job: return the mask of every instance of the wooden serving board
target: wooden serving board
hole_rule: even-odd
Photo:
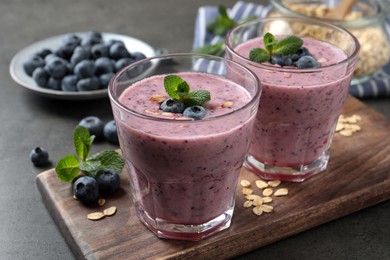
[[[184,258],[219,259],[233,257],[266,245],[378,203],[390,199],[390,121],[350,96],[347,101],[343,114],[347,115],[359,114],[362,118],[359,124],[363,130],[350,137],[346,137],[336,134],[333,141],[330,161],[328,170],[302,183],[282,183],[281,186],[290,189],[287,197],[275,197],[271,205],[275,207],[273,213],[265,213],[261,216],[254,215],[250,208],[243,208],[244,199],[241,186],[237,187],[236,204],[231,227],[200,242],[179,241],[159,239],[139,222],[130,196],[130,189],[127,174],[121,174],[123,188],[115,197],[109,198],[103,207],[86,207],[72,198],[70,184],[61,183],[56,177],[54,169],[43,172],[37,176],[36,183],[44,202],[77,258],[96,259],[118,258],[123,259],[180,259]],[[86,218],[88,213],[99,211],[111,206],[117,206],[117,214],[98,221],[91,221]],[[240,177],[253,181],[259,179],[252,173],[243,169]],[[257,194],[261,191],[254,188]]]

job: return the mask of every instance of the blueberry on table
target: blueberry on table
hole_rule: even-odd
[[[36,147],[31,151],[29,156],[30,158],[30,159],[35,166],[43,166],[49,163],[49,154],[45,149],[38,147]]]
[[[33,80],[35,81],[38,86],[45,88],[47,87],[47,83],[50,76],[48,74],[44,68],[40,67],[39,67],[35,69],[32,75]]]
[[[46,62],[45,69],[50,76],[56,78],[63,78],[66,74],[67,76],[68,72],[67,61],[59,57],[54,57],[50,59]]]
[[[94,76],[93,77],[80,79],[76,84],[78,92],[79,91],[87,91],[98,90],[100,87],[100,81],[98,77]]]
[[[44,59],[41,57],[37,55],[33,55],[35,56],[30,57],[23,63],[23,67],[26,73],[30,76],[32,76],[33,73],[36,68],[40,67],[44,67],[45,63]]]
[[[168,98],[161,103],[160,108],[162,110],[165,112],[178,113],[183,113],[185,106],[183,102],[182,101],[171,98]]]
[[[186,108],[183,113],[183,116],[195,119],[195,120],[199,120],[205,117],[207,111],[204,107],[200,106],[192,106],[187,108]]]
[[[114,43],[114,44],[110,46],[109,51],[109,57],[113,59],[117,60],[121,58],[130,58],[131,56],[130,54],[124,45],[120,43]]]
[[[77,83],[78,79],[76,75],[68,75],[64,77],[61,82],[61,90],[63,91],[74,92],[78,91],[77,88]]]
[[[107,57],[101,57],[95,60],[95,75],[99,76],[103,74],[109,73],[113,73],[115,70],[114,64],[112,60]]]
[[[117,131],[116,124],[114,120],[110,120],[112,121],[107,122],[104,127],[103,132],[103,134],[106,140],[111,143],[117,144],[119,143]]]
[[[61,79],[57,79],[52,77],[50,77],[47,82],[46,86],[48,89],[57,90],[61,90],[61,84],[62,80]]]
[[[100,88],[103,89],[108,88],[108,86],[109,82],[114,75],[114,73],[108,73],[100,75],[99,79],[100,81]]]
[[[73,185],[73,193],[77,199],[78,199],[85,204],[90,204],[96,202],[99,198],[99,190],[97,182],[95,179],[89,176],[82,176],[75,181]]]
[[[296,64],[297,64],[297,67],[302,69],[305,68],[313,68],[320,67],[320,65],[314,57],[306,55],[308,56],[303,56],[300,58],[299,59]]]
[[[98,44],[96,44],[92,46],[91,50],[91,54],[94,59],[96,59],[102,57],[108,57],[109,55],[109,46],[102,43]]]
[[[103,133],[104,125],[101,119],[95,116],[90,116],[83,118],[79,123],[79,125],[84,127],[88,129],[90,133],[90,135],[95,135],[96,138],[103,136]]]
[[[79,79],[88,78],[94,76],[95,72],[95,65],[94,61],[90,60],[83,60],[74,66],[74,73]]]
[[[113,171],[108,169],[105,169],[97,173],[96,181],[97,181],[99,189],[99,192],[103,195],[108,195],[112,194],[117,191],[120,187],[120,179],[119,174]]]
[[[135,60],[132,58],[122,58],[118,60],[115,63],[115,71],[118,71],[128,65],[134,62]]]
[[[279,55],[275,55],[271,56],[271,63],[273,64],[277,64],[281,66],[291,66],[293,62],[290,56],[286,55],[282,55],[278,54]]]

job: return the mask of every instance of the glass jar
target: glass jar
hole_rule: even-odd
[[[354,76],[356,81],[363,81],[372,77],[381,68],[390,61],[389,27],[386,30],[386,14],[388,14],[388,7],[385,6],[385,0],[358,0],[351,10],[343,20],[336,20],[324,18],[327,13],[338,5],[341,0],[270,0],[273,8],[267,16],[284,16],[307,17],[330,22],[338,25],[350,31],[358,39],[361,46],[359,57]],[[308,36],[313,33],[314,27],[302,28]]]

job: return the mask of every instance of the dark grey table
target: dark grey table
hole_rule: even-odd
[[[222,4],[232,7],[236,0],[214,1],[167,0],[161,1],[152,1],[120,0],[112,1],[100,0],[78,1],[74,0],[64,1],[57,0],[45,1],[1,0],[0,5],[0,110],[0,159],[1,171],[0,194],[0,259],[74,259],[73,255],[44,205],[34,183],[36,175],[46,169],[53,167],[60,157],[73,151],[71,136],[74,128],[82,117],[96,115],[107,121],[112,118],[111,108],[107,99],[80,102],[54,100],[38,96],[17,85],[10,77],[8,67],[13,55],[26,46],[40,39],[69,32],[94,30],[124,34],[139,38],[149,43],[156,48],[166,48],[173,52],[186,52],[191,50],[195,17],[198,6]],[[289,259],[390,259],[390,202],[388,201],[315,228],[292,237],[249,253],[238,258]],[[35,168],[28,159],[29,153],[37,144],[49,150],[53,164],[45,168]],[[388,98],[381,100],[365,100],[366,103],[390,117],[390,103]],[[94,152],[104,149],[116,147],[104,142],[96,143]],[[256,1],[261,4],[266,1]]]

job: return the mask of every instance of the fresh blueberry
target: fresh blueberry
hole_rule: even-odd
[[[47,55],[52,54],[52,51],[49,49],[45,48],[36,53],[36,55],[41,57],[43,60]]]
[[[165,112],[178,113],[183,113],[184,109],[185,111],[185,106],[183,102],[172,98],[168,98],[161,103],[160,108],[162,110]]]
[[[57,79],[52,77],[50,77],[47,82],[46,87],[53,90],[61,90],[61,84],[62,80],[61,79]]]
[[[102,43],[103,41],[102,36],[100,32],[90,32],[85,38],[82,42],[82,45],[88,45],[92,46],[96,44]]]
[[[122,58],[118,60],[115,63],[115,71],[118,71],[128,65],[134,62],[135,60],[132,58]]]
[[[38,147],[36,147],[31,151],[29,156],[32,163],[36,166],[43,166],[48,164],[49,162],[49,154],[45,149]]]
[[[302,69],[309,68],[315,68],[320,67],[320,65],[314,57],[306,55],[307,56],[302,56],[296,63],[298,68]]]
[[[91,50],[91,54],[94,59],[97,59],[101,57],[108,57],[109,55],[109,46],[105,44],[101,43],[100,44],[96,44],[92,46]]]
[[[81,44],[82,40],[80,37],[75,34],[71,33],[72,34],[67,34],[62,40],[63,43],[69,43],[69,42],[73,43],[78,46],[79,45]]]
[[[91,135],[95,135],[96,138],[103,136],[103,133],[104,125],[101,119],[95,116],[89,116],[87,117],[82,119],[79,123],[79,125],[84,127],[88,129]]]
[[[114,44],[110,46],[109,51],[109,57],[113,59],[117,60],[121,58],[130,58],[131,56],[130,54],[124,45],[120,43],[114,43]]]
[[[45,62],[46,63],[53,58],[58,58],[58,56],[56,54],[52,53],[51,54],[47,54],[49,55],[45,56],[44,60]]]
[[[80,79],[77,83],[77,90],[80,91],[87,91],[98,90],[100,87],[100,81],[98,77],[94,76],[93,77]]]
[[[95,60],[95,75],[99,76],[103,74],[109,73],[113,73],[115,70],[114,64],[112,60],[107,57],[102,57]]]
[[[78,91],[77,88],[77,82],[78,80],[76,75],[68,75],[64,77],[61,82],[61,90],[63,91],[74,92]]]
[[[37,55],[33,55],[35,56],[30,57],[23,63],[23,67],[26,73],[30,76],[32,76],[33,73],[36,68],[40,67],[44,67],[45,63],[45,62],[42,57],[41,57]]]
[[[61,57],[62,58],[68,60],[70,59],[74,51],[77,46],[77,43],[73,42],[68,42],[61,44],[55,52],[57,56]]]
[[[104,127],[103,132],[103,136],[104,134],[105,139],[111,143],[117,144],[119,143],[117,131],[116,124],[114,120],[110,120],[112,121],[107,122]]]
[[[99,79],[100,81],[100,88],[103,89],[108,88],[108,86],[109,82],[114,75],[114,73],[108,73],[100,75]]]
[[[295,62],[299,60],[302,56],[311,56],[311,55],[307,48],[305,47],[301,47],[296,54],[294,54],[290,56],[293,62]]]
[[[277,64],[281,66],[291,66],[293,62],[292,61],[291,57],[287,55],[283,55],[277,54],[279,55],[275,55],[271,56],[271,63],[273,64]]]
[[[195,120],[199,120],[205,117],[207,111],[204,107],[200,106],[192,106],[187,108],[186,108],[183,113],[183,116],[195,119]]]
[[[114,43],[118,43],[123,45],[124,46],[125,46],[124,42],[120,40],[114,39],[110,39],[107,43],[108,46],[110,46],[114,44]]]
[[[138,61],[139,60],[145,59],[146,57],[143,53],[139,52],[133,52],[132,54],[131,52],[131,56],[134,60]]]
[[[49,78],[49,76],[45,69],[41,67],[39,67],[35,69],[32,75],[33,79],[36,83],[38,86],[46,88],[47,87],[47,83]]]
[[[70,59],[70,63],[74,66],[80,62],[84,60],[88,60],[90,57],[90,53],[88,49],[81,48],[77,50],[79,51],[74,51]]]
[[[82,176],[75,181],[73,185],[73,192],[76,198],[80,200],[82,202],[86,204],[90,204],[96,202],[99,198],[99,189],[97,181],[93,178],[89,176]]]
[[[59,57],[54,57],[50,59],[46,62],[45,69],[50,76],[56,78],[63,78],[68,72],[67,62],[63,59]]]
[[[113,171],[108,169],[105,169],[97,173],[97,175],[96,180],[99,188],[99,192],[103,195],[108,195],[112,194],[117,191],[120,187],[120,179],[119,174]]]
[[[95,72],[95,65],[94,61],[90,60],[83,60],[74,66],[74,73],[79,79],[88,78],[94,76]]]

